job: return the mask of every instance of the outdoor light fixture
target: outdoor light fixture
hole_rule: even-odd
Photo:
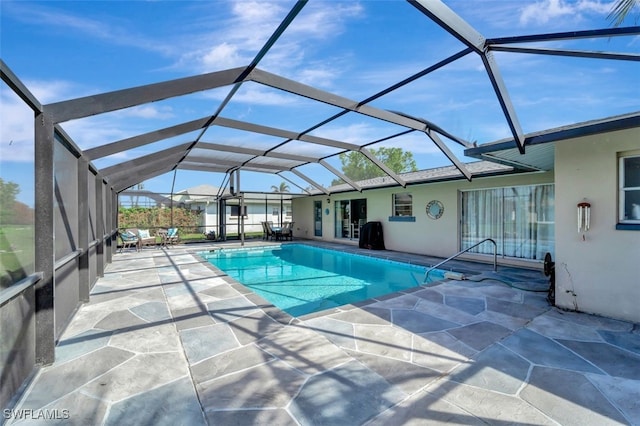
[[[330,198],[327,198],[327,203],[330,204]]]

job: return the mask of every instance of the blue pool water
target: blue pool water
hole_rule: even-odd
[[[423,283],[426,268],[414,265],[325,249],[299,244],[286,244],[288,245],[238,249],[224,249],[211,253],[201,253],[208,261],[279,308],[294,316],[299,316],[343,305],[361,301],[417,286]],[[444,271],[434,270],[428,275],[431,282],[442,278]]]

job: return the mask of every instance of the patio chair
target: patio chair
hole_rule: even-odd
[[[138,239],[137,235],[128,230],[124,232],[118,232],[122,242],[122,245],[120,249],[120,254],[125,249],[134,247],[137,252],[138,248]]]
[[[132,232],[136,234],[138,238],[138,248],[142,250],[142,246],[151,245],[156,246],[156,240],[155,236],[151,236],[149,229],[133,229],[131,230],[126,230]]]
[[[267,240],[275,238],[276,234],[273,228],[273,222],[269,221],[265,221],[267,222],[264,222],[266,230],[266,238]]]
[[[280,239],[285,240],[287,239],[292,240],[292,234],[293,226],[294,222],[284,222],[283,226],[280,232]]]
[[[360,234],[361,230],[365,223],[365,220],[363,219],[359,219],[357,223],[354,223],[353,234],[352,238],[359,239]]]
[[[351,236],[351,225],[349,221],[349,219],[343,219],[342,228],[342,237],[345,237],[350,238]]]
[[[267,222],[263,221],[261,223],[263,233],[262,238],[263,240],[267,240],[268,238],[268,232],[267,228],[266,223]]]
[[[174,244],[179,242],[179,239],[178,228],[169,228],[167,232],[166,237],[165,245],[168,244]]]
[[[162,229],[157,232],[157,234],[161,239],[161,245],[162,247],[179,242],[178,228],[170,228],[168,229]]]

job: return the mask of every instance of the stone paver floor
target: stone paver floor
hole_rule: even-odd
[[[487,424],[576,425],[640,424],[640,326],[629,323],[556,309],[548,305],[545,294],[514,289],[487,273],[487,279],[452,281],[296,319],[276,309],[191,253],[210,248],[178,246],[167,249],[147,249],[116,254],[93,289],[90,302],[80,307],[56,348],[56,363],[41,369],[14,408],[49,419],[10,421],[17,424],[136,425],[359,425]]]

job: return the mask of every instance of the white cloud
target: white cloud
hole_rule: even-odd
[[[115,20],[110,21],[101,17],[95,18],[78,14],[52,7],[23,2],[3,2],[3,13],[10,13],[14,18],[23,22],[43,28],[49,28],[53,31],[58,31],[70,34],[76,33],[83,38],[92,38],[108,42],[115,45],[136,47],[145,50],[168,54],[172,49],[170,45],[157,43],[157,39],[146,36],[138,30],[136,23],[120,19],[116,25]]]
[[[219,70],[232,68],[240,66],[247,65],[250,61],[250,57],[241,55],[239,46],[225,42],[214,46],[207,51],[195,53],[194,56],[195,60],[200,62],[200,64],[203,70]]]
[[[62,124],[64,129],[81,149],[84,150],[97,146],[112,142],[134,135],[135,133],[128,134],[122,123],[111,119],[100,117],[91,117],[83,119],[70,121]]]
[[[581,12],[590,12],[603,15],[609,14],[614,6],[615,2],[605,1],[605,2],[589,0],[581,0],[576,4],[576,9]]]
[[[209,21],[200,21],[195,28],[200,35],[189,34],[189,40],[182,40],[183,51],[176,63],[176,67],[192,69],[197,72],[210,72],[249,64],[278,26],[289,11],[281,2],[234,1],[229,3],[231,16]],[[337,37],[343,30],[347,20],[360,15],[364,9],[358,2],[343,4],[336,3],[334,7],[327,8],[325,4],[310,3],[305,6],[264,58],[259,66],[282,75],[301,72],[307,83],[322,81],[329,85],[329,78],[339,75],[338,68],[330,68],[327,62],[315,72],[307,67],[299,71],[305,60],[309,60],[308,45],[313,40],[318,41]],[[214,3],[218,10],[224,3]],[[202,14],[210,13],[203,9]],[[206,46],[193,49],[193,46]]]
[[[134,118],[157,119],[164,119],[173,118],[174,114],[172,108],[168,106],[159,107],[154,105],[142,105],[140,106],[134,107],[118,111],[114,113],[114,117],[121,118]]]
[[[296,103],[296,98],[284,92],[280,92],[273,89],[268,89],[257,86],[250,86],[245,89],[243,85],[243,90],[238,92],[233,98],[233,101],[243,102],[252,105],[270,105],[277,106],[292,105]]]
[[[305,69],[298,73],[298,81],[305,84],[316,87],[324,87],[328,86],[335,76],[334,70],[320,65],[318,67],[314,67]]]
[[[611,10],[612,6],[612,2],[603,2],[595,0],[580,0],[576,2],[571,2],[564,0],[544,0],[528,5],[522,8],[519,21],[521,25],[525,26],[532,25],[536,26],[548,24],[561,23],[566,26],[567,20],[572,20],[576,22],[583,20],[585,15],[593,14],[606,16]]]
[[[520,23],[526,25],[532,22],[539,24],[545,24],[550,20],[573,14],[573,8],[563,3],[562,0],[546,0],[528,5],[523,8],[520,17]]]
[[[84,90],[67,81],[57,80],[44,81],[42,80],[33,80],[25,82],[25,84],[31,92],[42,104],[46,104],[61,101],[83,95],[78,95],[79,92]]]
[[[381,137],[379,130],[371,126],[364,123],[354,123],[347,125],[325,125],[313,131],[312,134],[320,137],[361,145]]]
[[[154,105],[148,104],[125,109],[106,114],[65,122],[61,126],[81,149],[86,149],[149,131],[140,129],[138,121],[142,119],[163,120],[175,117],[173,109],[166,105]],[[0,152],[4,158],[20,162],[32,162],[34,151],[33,147],[34,133],[33,113],[18,96],[2,85],[0,105],[0,114],[2,118],[2,126],[0,126]],[[69,82],[58,80],[47,81],[34,80],[26,81],[25,85],[42,105],[87,95],[88,90]]]
[[[303,10],[287,31],[293,34],[297,37],[310,37],[317,38],[334,37],[343,32],[345,23],[348,19],[362,17],[364,12],[364,8],[359,2],[341,3],[331,3],[332,7],[327,7],[327,3],[320,2],[316,3],[311,2]]]
[[[2,124],[0,128],[0,157],[18,162],[32,162],[34,153],[34,126],[33,111],[11,90],[3,85],[0,95],[0,116],[2,116]],[[45,81],[41,80],[24,81],[25,85],[37,100],[43,105],[77,97],[79,92],[85,91],[72,83],[60,80]],[[86,129],[87,133],[98,134],[102,130],[88,126]],[[113,130],[113,123],[103,126]],[[67,131],[67,124],[62,127]]]
[[[0,93],[0,116],[2,116],[2,124],[0,127],[0,157],[3,161],[26,162],[33,162],[34,148],[34,118],[32,110],[24,104],[21,99],[10,90],[6,90],[4,84]]]

